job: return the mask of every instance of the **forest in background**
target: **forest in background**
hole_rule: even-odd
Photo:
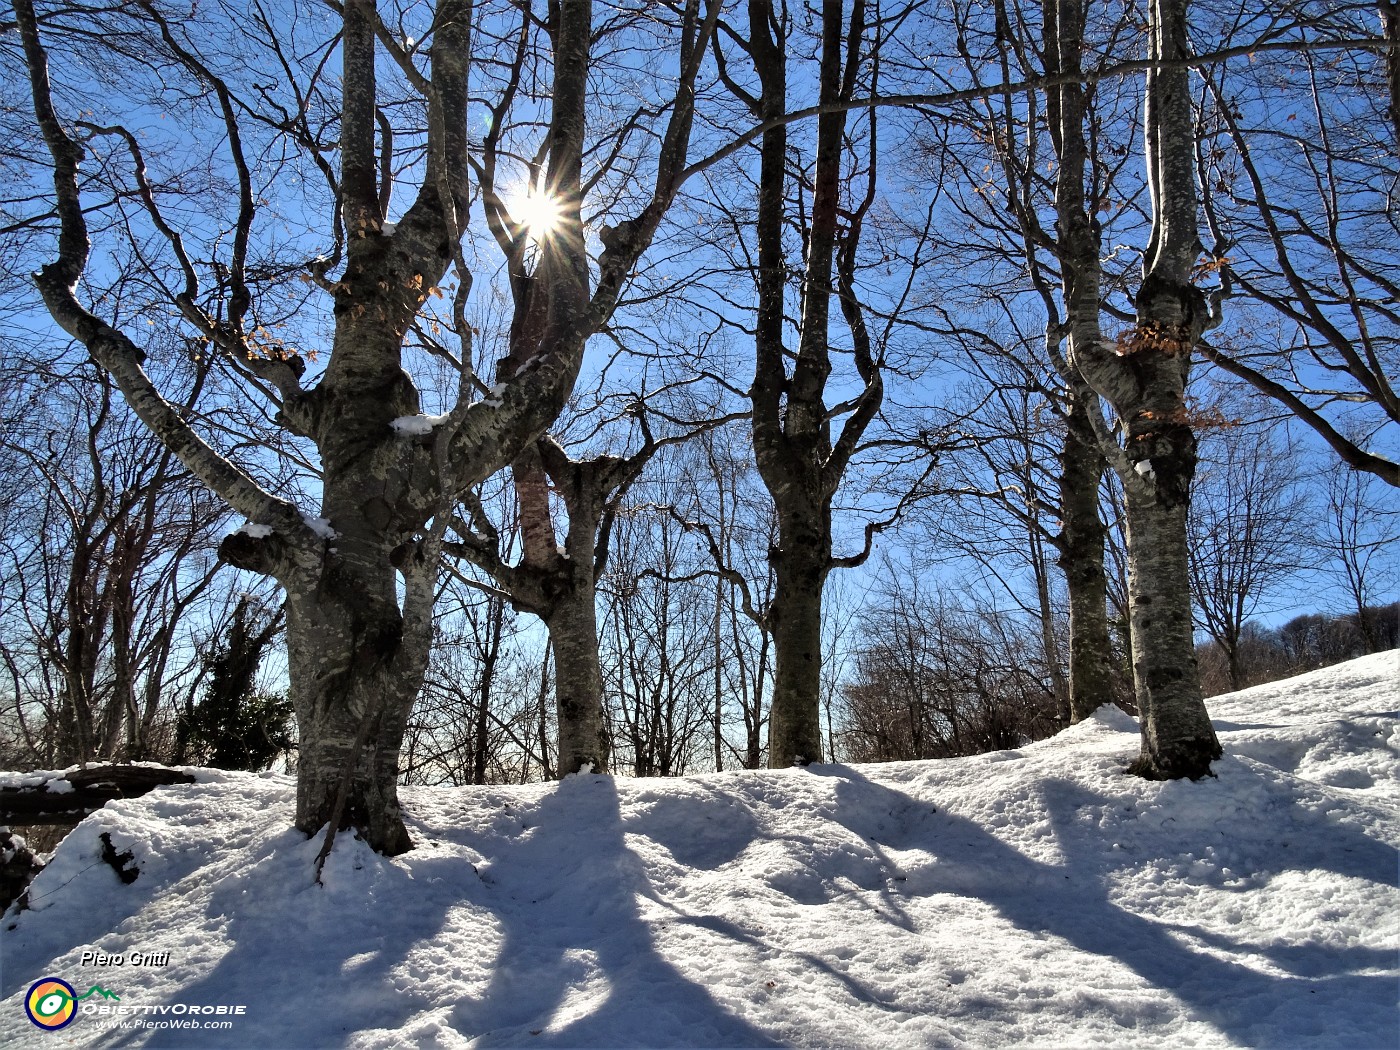
[[[373,842],[394,850],[392,822],[370,812],[386,778],[414,784],[523,782],[591,768],[657,777],[828,758],[867,761],[973,754],[1044,738],[1103,701],[1138,708],[1157,653],[1189,668],[1197,698],[1400,645],[1397,350],[1397,18],[1394,4],[1290,3],[1270,12],[1179,3],[631,4],[214,4],[192,13],[145,1],[117,8],[18,3],[4,29],[3,369],[0,373],[0,723],[6,768],[53,768],[101,758],[257,768],[285,760],[322,794],[298,823],[324,824],[342,768],[354,769]],[[1160,572],[1190,611],[1167,641],[1134,638],[1134,588]],[[1141,560],[1177,545],[1179,567]]]

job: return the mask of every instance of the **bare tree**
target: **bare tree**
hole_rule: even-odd
[[[631,456],[572,460],[559,443],[546,437],[516,456],[511,465],[520,513],[521,562],[510,567],[500,559],[496,533],[481,514],[473,514],[458,550],[487,571],[520,608],[543,618],[549,630],[555,666],[558,743],[556,771],[561,777],[586,768],[607,772],[608,760],[598,653],[595,583],[606,561],[611,518],[617,503],[657,449],[671,440],[654,441],[642,410],[637,415],[645,437],[641,448]],[[497,367],[497,382],[506,384],[535,357],[545,317],[540,306],[556,294],[557,273],[539,263],[554,234],[525,215],[512,215],[501,181],[506,158],[507,98],[494,110],[477,169],[489,228],[507,260],[512,307],[508,351]],[[702,22],[699,3],[689,3],[675,31],[683,88],[671,122],[666,129],[659,160],[668,195],[675,193],[691,128],[695,80],[718,16],[719,4],[708,4]],[[608,251],[630,252],[637,233],[635,220],[624,218],[614,226],[601,225],[600,238]],[[524,71],[533,18],[523,9],[523,21],[507,88],[513,92]],[[550,486],[562,499],[567,525],[563,544],[559,542],[549,498]],[[535,197],[553,198],[553,187],[540,185],[538,164],[527,179]],[[652,233],[659,222],[662,206],[650,220]],[[625,123],[617,138],[619,147],[629,133]],[[606,167],[589,179],[600,181],[609,175]],[[516,212],[532,210],[527,204],[517,203]]]
[[[1285,581],[1295,577],[1307,564],[1307,549],[1310,544],[1308,501],[1300,483],[1299,450],[1280,446],[1269,430],[1257,427],[1228,428],[1205,439],[1201,466],[1193,482],[1188,535],[1192,591],[1200,616],[1200,625],[1224,653],[1232,690],[1247,686],[1242,646],[1247,622]]]
[[[670,513],[695,539],[701,550],[701,566],[682,565],[686,582],[712,581],[713,616],[709,625],[711,647],[712,743],[716,772],[737,765],[747,769],[760,768],[764,762],[766,724],[772,668],[772,639],[762,611],[770,606],[774,587],[773,565],[767,554],[777,541],[774,509],[753,466],[748,432],[726,427],[709,430],[676,451],[679,477],[669,485]],[[729,732],[735,704],[738,709],[738,740],[732,739]]]
[[[800,208],[789,208],[790,143],[787,125],[776,122],[787,113],[789,33],[787,10],[765,1],[750,3],[747,38],[729,37],[751,58],[758,83],[757,95],[731,81],[731,87],[767,128],[761,137],[755,225],[757,306],[754,381],[751,389],[754,456],[778,515],[778,542],[771,552],[777,586],[765,622],[772,634],[776,663],[769,726],[769,766],[778,767],[821,760],[822,588],[833,567],[861,562],[868,553],[841,559],[833,554],[832,501],[864,433],[879,410],[884,393],[880,365],[854,281],[863,227],[877,194],[878,120],[872,109],[854,192],[847,193],[848,117],[846,109],[861,83],[872,27],[866,3],[857,0],[846,20],[842,3],[826,0],[821,6],[817,103],[825,108],[817,120],[815,161],[797,181]],[[850,335],[859,389],[836,412],[826,404],[826,388],[832,368],[832,303],[837,304]],[[784,229],[799,215],[803,245],[795,353],[785,347],[790,265],[783,243]],[[833,419],[845,416],[833,441]]]
[[[607,624],[604,640],[604,662],[613,736],[636,776],[671,776],[693,771],[704,759],[709,721],[709,682],[711,597],[703,579],[695,574],[696,553],[686,539],[684,527],[667,512],[674,478],[661,477],[647,485],[647,495],[661,498],[634,501],[617,519],[617,563],[603,581]]]
[[[1326,499],[1321,540],[1322,549],[1328,556],[1332,573],[1341,583],[1356,618],[1356,625],[1369,653],[1385,648],[1378,628],[1379,606],[1389,598],[1394,602],[1395,586],[1400,576],[1393,562],[1386,557],[1400,541],[1400,504],[1388,490],[1380,491],[1367,475],[1336,465],[1326,475]]]
[[[1147,71],[1145,122],[1146,160],[1153,207],[1151,235],[1143,259],[1143,277],[1136,296],[1136,323],[1115,343],[1102,338],[1098,320],[1102,295],[1100,253],[1084,179],[1087,157],[1083,87],[1070,81],[1059,88],[1056,201],[1066,308],[1071,317],[1070,363],[1113,408],[1121,423],[1122,445],[1097,418],[1101,446],[1125,491],[1129,558],[1131,638],[1136,696],[1142,724],[1142,751],[1132,770],[1150,778],[1201,777],[1221,751],[1202,699],[1195,659],[1186,531],[1191,479],[1196,466],[1196,442],[1185,394],[1192,353],[1205,330],[1219,320],[1193,278],[1200,248],[1195,181],[1194,121],[1186,61],[1190,56],[1185,0],[1152,0],[1148,17],[1151,57],[1162,64]],[[1081,0],[1058,0],[1046,31],[1061,73],[1076,74],[1084,68],[1081,43],[1085,8]]]
[[[539,245],[528,352],[487,398],[465,365],[448,412],[430,420],[421,413],[420,390],[403,369],[406,338],[455,269],[454,319],[462,321],[473,274],[462,252],[472,195],[467,113],[474,10],[470,0],[441,0],[419,15],[431,27],[416,40],[383,24],[372,0],[346,0],[333,27],[316,17],[326,35],[291,55],[259,7],[235,25],[242,45],[284,71],[287,105],[250,83],[245,96],[203,56],[194,33],[215,28],[195,19],[176,26],[148,1],[109,15],[161,57],[166,77],[207,104],[218,125],[238,203],[232,224],[207,246],[217,262],[206,267],[185,246],[205,230],[177,230],[148,178],[136,135],[121,127],[76,134],[57,109],[43,37],[62,34],[68,16],[40,18],[31,0],[15,3],[35,114],[51,158],[58,255],[36,277],[51,317],[108,371],[135,412],[190,471],[251,523],[222,543],[221,556],[238,567],[273,576],[286,591],[289,675],[301,739],[296,825],[307,833],[354,825],[374,848],[392,854],[412,847],[399,811],[396,786],[401,741],[428,659],[440,549],[450,512],[462,494],[512,460],[560,411],[580,369],[586,342],[608,321],[629,272],[649,244],[683,177],[698,74],[717,4],[702,25],[696,0],[682,9],[686,29],[667,97],[648,100],[642,114],[663,113],[648,189],[631,180],[636,208],[607,228],[596,264],[586,246],[583,206],[592,185],[584,174],[595,25],[590,2],[553,5],[542,23],[522,4],[520,33],[540,24],[548,40],[547,91],[529,100],[547,132],[538,150],[541,184],[555,209],[554,235]],[[316,515],[273,493],[208,441],[162,397],[145,370],[139,340],[83,298],[82,279],[92,258],[92,235],[80,165],[95,135],[118,142],[168,279],[169,299],[184,323],[275,402],[278,422],[316,450],[322,493]],[[301,270],[332,299],[330,349],[316,385],[304,386],[308,360],[266,337],[250,246],[262,219],[247,145],[255,129],[307,157],[326,182],[333,254],[304,260]],[[339,47],[342,91],[333,99],[321,69]],[[414,198],[394,222],[396,182],[420,178]],[[308,122],[328,110],[338,125],[333,150]],[[396,140],[388,102],[421,122]],[[519,95],[509,74],[491,105],[508,108]]]
[[[987,381],[970,386],[963,401],[949,407],[956,420],[945,425],[959,434],[940,463],[939,480],[951,507],[940,504],[927,515],[938,542],[978,566],[988,589],[1001,594],[1038,622],[1051,680],[1066,724],[1071,718],[1073,664],[1067,677],[1061,635],[1065,612],[1063,598],[1055,582],[1054,563],[1068,568],[1058,489],[1063,489],[1063,475],[1055,472],[1066,442],[1062,418],[1053,400],[1004,355],[985,353],[972,358],[974,369]],[[1080,679],[1080,707],[1085,703],[1085,683]],[[971,402],[965,410],[955,406]]]
[[[503,595],[482,593],[477,587],[448,578],[440,595],[436,637],[421,696],[407,728],[402,766],[405,782],[416,784],[483,784],[520,783],[551,778],[553,771],[550,733],[539,736],[537,695],[550,687],[546,667],[542,667],[536,633],[518,618]]]
[[[932,596],[920,595],[918,588],[896,583],[865,616],[865,642],[857,650],[855,674],[841,685],[841,727],[838,732],[844,754],[850,761],[890,761],[953,757],[1018,747],[1051,734],[1057,727],[1057,705],[1045,656],[1039,649],[1038,631],[1025,619],[999,611],[984,602],[941,590]]]
[[[659,450],[689,438],[689,431],[657,438],[652,433],[645,404],[634,401],[631,412],[643,436],[640,448],[626,456],[600,455],[572,459],[559,442],[547,435],[513,461],[512,476],[520,507],[520,559],[513,565],[502,554],[502,537],[479,502],[471,501],[470,521],[459,521],[456,531],[462,538],[447,548],[480,568],[517,609],[537,615],[548,628],[554,661],[558,739],[555,770],[561,777],[587,768],[594,772],[608,772],[609,744],[604,711],[604,682],[599,660],[597,585],[607,565],[614,522],[632,484]],[[562,504],[563,543],[557,533],[551,494]]]
[[[1085,235],[1129,239],[1140,224],[1140,182],[1131,171],[1131,146],[1138,132],[1127,113],[1140,102],[1131,84],[1058,82],[1043,93],[1012,91],[1005,84],[1084,75],[1082,53],[1075,69],[1062,69],[1056,38],[1066,33],[1075,52],[1110,51],[1134,36],[1128,22],[1105,10],[1089,25],[1071,9],[1063,26],[1055,4],[959,7],[954,56],[983,94],[927,118],[930,147],[947,172],[945,194],[958,219],[939,228],[945,251],[942,322],[945,337],[966,349],[969,369],[977,378],[970,396],[983,401],[975,423],[959,424],[997,442],[1037,446],[1035,459],[1001,455],[1005,469],[987,463],[999,484],[981,483],[979,497],[1001,502],[1006,511],[1036,530],[1029,548],[1051,547],[1065,578],[1069,618],[1067,716],[1077,722],[1114,697],[1100,494],[1106,464],[1092,422],[1102,412],[1099,396],[1064,356],[1065,341],[1100,337],[1102,314],[1114,310],[1110,298],[1064,297],[1065,275],[1089,259],[1082,237],[1056,235],[1055,166],[1050,159],[1061,149],[1067,119],[1089,145],[1080,174],[1092,209]],[[1017,438],[1015,416],[994,423],[996,411],[1028,396],[1040,423]],[[1033,567],[1048,645],[1052,640],[1044,568]],[[1105,273],[1105,262],[1094,256],[1100,286],[1107,292],[1121,285],[1121,263]],[[995,277],[969,286],[962,277],[971,259]],[[1037,299],[1044,313],[1044,330],[1030,331]],[[1000,73],[1001,84],[989,82],[982,69]],[[1002,395],[1004,386],[1024,394]]]
[[[173,455],[127,414],[106,376],[87,364],[70,371],[25,355],[15,355],[13,405],[6,406],[6,433],[0,440],[0,470],[20,484],[7,505],[3,540],[5,609],[0,618],[0,649],[13,686],[13,718],[29,753],[20,760],[52,766],[103,758],[137,760],[167,757],[170,739],[156,739],[168,726],[178,694],[191,685],[199,664],[192,639],[215,581],[214,546],[227,511],[180,468]]]

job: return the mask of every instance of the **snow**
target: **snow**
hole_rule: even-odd
[[[69,775],[85,768],[77,763],[62,770],[40,770],[21,772],[0,772],[0,790],[31,789],[42,787],[47,791],[55,793],[67,793],[76,789],[67,779]],[[174,769],[200,779],[226,776],[224,772],[203,767],[185,766],[170,767],[159,763],[142,761],[126,764],[130,766],[165,770]],[[93,762],[90,766],[103,765],[101,760]]]
[[[449,418],[448,414],[434,415],[419,414],[408,416],[398,417],[391,422],[391,427],[396,433],[406,436],[424,436],[430,434],[434,428],[444,423]]]
[[[0,789],[31,788],[43,786],[50,780],[56,778],[61,778],[65,775],[65,771],[34,771],[32,772],[6,772],[0,773]]]
[[[313,516],[303,513],[302,519],[305,525],[318,537],[324,540],[335,540],[339,535],[332,527],[328,518]]]
[[[1400,891],[1396,884],[1400,823],[1400,652],[1389,652],[1210,701],[1226,754],[1204,782],[1149,783],[1120,774],[1137,749],[1137,722],[1114,709],[1026,749],[949,761],[716,774],[669,780],[577,775],[552,785],[402,791],[416,850],[389,861],[342,835],[317,887],[311,870],[320,844],[290,829],[295,787],[289,777],[204,771],[200,782],[110,804],[75,829],[31,887],[33,910],[8,917],[0,937],[0,1046],[72,1045],[268,1047],[663,1046],[1198,1046],[1383,1047],[1396,1045]],[[171,1004],[246,1004],[229,1031],[112,1030],[85,1014],[61,1032],[37,1038],[21,1007],[28,986],[47,975],[110,989],[132,1010]],[[165,967],[78,967],[82,951],[171,953]],[[128,886],[101,859],[103,832],[141,868]]]
[[[1150,459],[1137,462],[1134,467],[1136,473],[1143,477],[1152,477],[1155,473]]]
[[[332,540],[338,537],[338,533],[332,528],[328,519],[303,513],[301,517],[306,526],[318,537],[325,540]],[[272,526],[247,522],[238,529],[236,533],[250,536],[254,538],[262,539],[271,536],[275,531]]]

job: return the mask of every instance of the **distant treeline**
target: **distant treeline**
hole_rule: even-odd
[[[1273,629],[1251,621],[1245,625],[1240,644],[1240,660],[1248,685],[1263,684],[1365,655],[1400,647],[1400,601],[1384,605],[1368,606],[1359,613],[1336,615],[1321,613],[1303,614]],[[1204,691],[1208,696],[1230,691],[1228,668],[1223,652],[1213,641],[1197,647]]]
[[[838,759],[855,763],[950,758],[1021,746],[1052,735],[1070,723],[1043,634],[1031,620],[947,594],[913,595],[902,591],[891,595],[884,606],[868,609],[861,622],[865,643],[856,651],[853,671],[837,688],[831,717]],[[1238,644],[1242,687],[1263,684],[1372,653],[1400,647],[1400,603],[1364,607],[1363,614],[1304,614],[1274,628],[1246,621]],[[1228,658],[1218,643],[1209,640],[1196,646],[1206,696],[1232,691]],[[1112,662],[1114,703],[1136,715],[1126,635],[1121,629],[1116,633]]]

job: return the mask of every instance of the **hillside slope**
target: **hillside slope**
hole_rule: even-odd
[[[347,838],[338,843],[321,888],[311,874],[318,846],[290,829],[293,785],[289,778],[206,772],[196,787],[164,788],[95,813],[68,838],[32,888],[33,907],[0,930],[0,1045],[201,1047],[716,1046],[1142,1045],[1394,1047],[1400,922],[1397,857],[1400,840],[1400,650],[1212,700],[1225,755],[1215,780],[1151,784],[1119,774],[1138,747],[1134,720],[1112,711],[1027,749],[949,761],[635,780],[583,776],[544,786],[404,791],[415,851],[387,861]],[[84,994],[95,983],[121,1000],[85,999],[67,1028],[41,1035],[24,1014],[29,986],[54,975]],[[129,886],[101,859],[103,833],[140,868]],[[84,950],[123,956],[121,966],[81,965]],[[129,953],[169,953],[165,966],[134,966]],[[148,1027],[210,1021],[230,1028]],[[245,1010],[206,1016],[193,1006]]]

